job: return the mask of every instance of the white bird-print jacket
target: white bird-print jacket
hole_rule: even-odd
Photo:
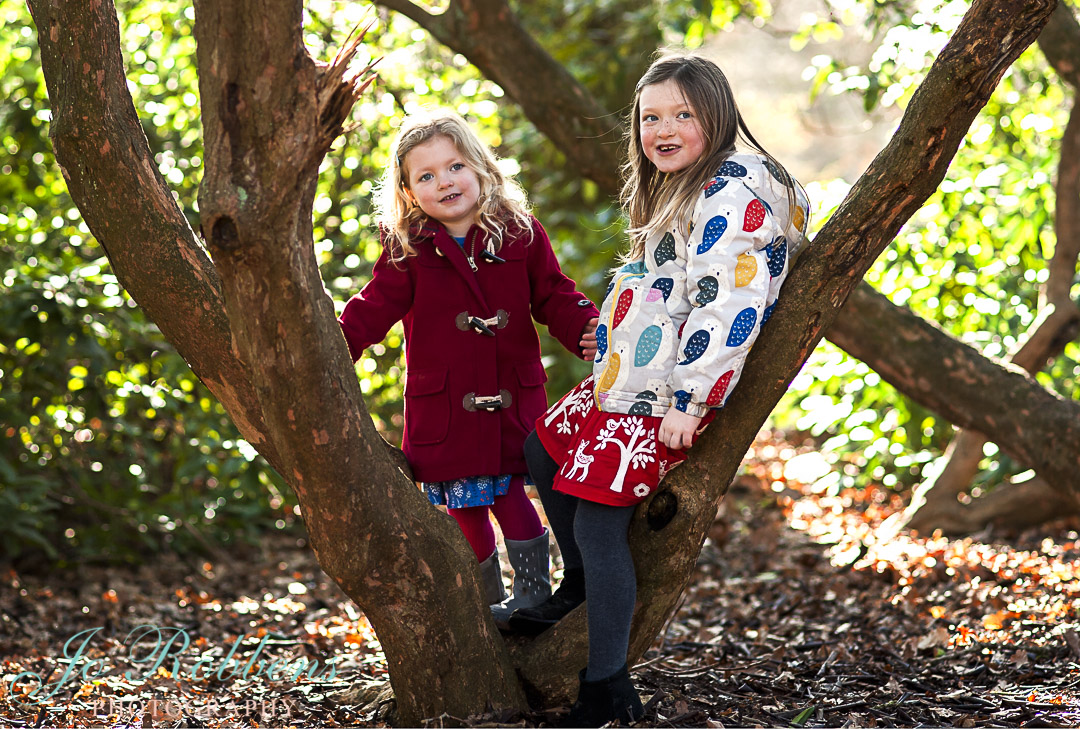
[[[747,353],[772,310],[788,270],[789,259],[803,244],[808,204],[801,192],[789,191],[772,171],[773,164],[758,154],[736,153],[727,159],[700,195],[691,218],[666,231],[653,234],[646,242],[643,258],[616,271],[602,307],[597,332],[598,351],[594,363],[596,405],[603,412],[663,416],[673,403],[677,409],[702,418],[709,409],[721,407],[740,376]]]

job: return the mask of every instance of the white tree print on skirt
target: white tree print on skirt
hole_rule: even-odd
[[[592,403],[592,389],[579,386],[578,389],[573,390],[549,411],[544,421],[545,427],[549,427],[556,417],[562,417],[561,421],[556,426],[556,432],[560,434],[566,434],[570,433],[569,417],[575,414],[583,414],[588,411]]]
[[[610,444],[616,445],[620,450],[620,462],[618,470],[610,486],[611,491],[622,492],[627,471],[631,468],[642,469],[649,463],[655,460],[656,448],[655,438],[651,437],[651,432],[640,417],[629,417],[621,420],[613,418],[609,419],[605,427],[598,432],[599,438],[594,450],[603,450]]]

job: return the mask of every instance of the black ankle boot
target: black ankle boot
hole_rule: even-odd
[[[585,600],[585,588],[584,569],[566,569],[561,584],[548,600],[535,607],[516,609],[508,620],[511,631],[530,635],[537,635],[556,624],[566,615]]]
[[[578,697],[562,725],[566,727],[599,727],[616,719],[622,727],[642,719],[644,712],[643,705],[629,675],[626,664],[614,674],[598,681],[585,680],[586,670],[582,670],[579,675],[580,688]]]

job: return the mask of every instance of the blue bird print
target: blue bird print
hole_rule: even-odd
[[[714,264],[707,269],[706,274],[697,283],[697,292],[691,305],[699,308],[716,301],[720,292],[720,280],[727,281],[726,268],[723,264]]]
[[[701,329],[691,334],[683,347],[685,359],[677,364],[682,365],[691,363],[700,358],[708,348],[711,339],[711,335],[709,331],[705,329]]]
[[[787,246],[785,236],[780,236],[764,249],[768,257],[768,269],[771,276],[776,277],[783,272],[787,257]]]
[[[747,174],[747,169],[742,165],[732,161],[728,160],[721,165],[717,173],[718,176],[735,177],[745,177]]]
[[[732,324],[726,343],[727,346],[734,347],[743,344],[752,332],[757,322],[757,313],[754,308],[749,307],[739,312]]]
[[[608,348],[608,332],[606,324],[600,324],[595,331],[597,346],[597,353],[593,361],[598,361],[602,359],[606,353]]]
[[[722,238],[728,226],[728,222],[725,216],[721,215],[717,215],[709,220],[705,227],[701,243],[697,246],[696,253],[699,255],[704,253],[711,249],[715,243]]]
[[[659,349],[663,336],[663,332],[660,326],[653,324],[642,331],[636,346],[634,362],[635,367],[643,367],[649,364]]]
[[[772,177],[777,181],[787,185],[785,178],[780,170],[771,160],[765,159],[763,161],[764,165]]]
[[[612,291],[614,289],[615,283],[613,280],[607,287],[603,298],[606,299],[607,297]]]
[[[676,409],[682,412],[686,412],[689,403],[692,397],[691,393],[684,390],[677,390],[674,394]]]
[[[725,188],[728,183],[727,179],[714,178],[705,186],[704,193],[706,200]]]
[[[763,312],[761,321],[762,325],[770,319],[776,304],[774,300],[773,304],[769,305]]]
[[[657,246],[653,253],[654,260],[657,267],[663,266],[666,263],[676,259],[675,240],[671,232],[667,232]]]
[[[655,280],[651,288],[655,289],[661,292],[666,303],[672,292],[674,283],[673,279],[668,277],[663,277]]]

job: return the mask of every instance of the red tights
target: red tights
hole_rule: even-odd
[[[495,551],[496,543],[494,531],[489,516],[489,512],[494,515],[505,539],[523,541],[535,538],[543,533],[543,526],[537,513],[524,488],[524,476],[513,476],[506,495],[495,497],[493,505],[446,510],[456,520],[479,561],[484,561]]]

